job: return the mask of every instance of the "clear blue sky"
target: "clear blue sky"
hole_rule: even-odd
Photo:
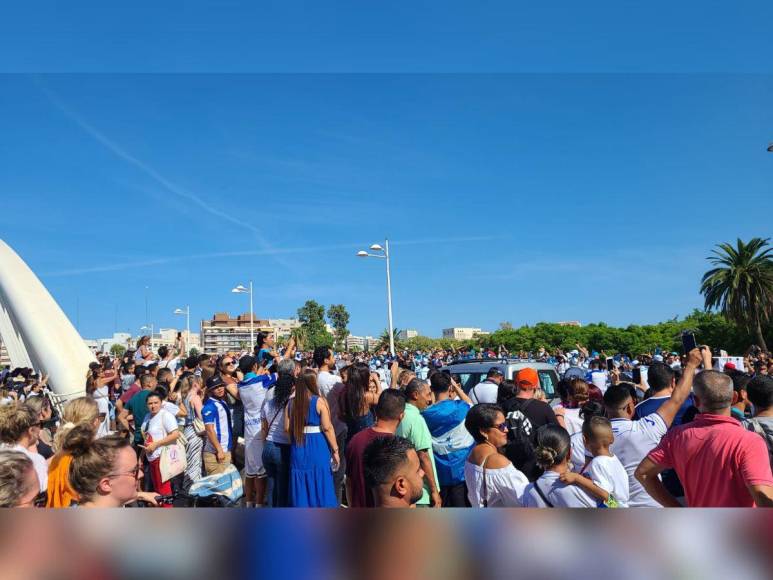
[[[139,328],[145,321],[146,286],[155,326],[180,326],[184,321],[170,313],[189,302],[194,323],[218,310],[246,311],[246,297],[228,292],[235,283],[256,280],[256,313],[262,317],[289,317],[308,298],[349,307],[353,334],[378,333],[386,326],[383,262],[355,258],[355,251],[388,235],[393,240],[395,325],[435,336],[446,326],[479,326],[490,330],[506,319],[516,325],[544,320],[606,321],[612,324],[656,322],[701,306],[698,284],[712,246],[720,241],[771,235],[773,156],[764,150],[773,137],[773,74],[726,74],[770,71],[770,6],[724,13],[718,2],[665,7],[646,13],[632,2],[602,3],[602,16],[572,7],[548,16],[547,8],[511,9],[499,18],[450,3],[442,11],[420,2],[390,14],[347,8],[285,2],[271,8],[208,12],[195,2],[181,13],[156,5],[152,18],[97,5],[29,16],[12,12],[0,22],[0,70],[11,71],[443,71],[543,71],[539,74],[12,74],[0,77],[0,203],[4,218],[0,235],[28,262],[69,315],[87,338]],[[625,71],[708,72],[712,74],[630,74]],[[272,20],[280,12],[290,24]]]

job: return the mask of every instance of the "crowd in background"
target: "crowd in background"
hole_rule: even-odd
[[[185,356],[183,345],[152,350],[147,336],[119,359],[102,353],[87,371],[85,394],[60,405],[48,390],[47,378],[29,369],[4,369],[0,375],[0,506],[94,507],[203,505],[196,498],[217,497],[219,504],[252,507],[566,507],[769,506],[773,501],[773,378],[773,360],[759,348],[750,348],[739,363],[717,364],[726,353],[703,346],[686,353],[607,354],[583,348],[511,354],[504,349],[444,349],[411,352],[337,353],[327,346],[300,352],[293,341],[279,349],[272,334],[260,333],[253,351]],[[553,365],[559,378],[553,399],[548,399],[537,371],[527,365],[507,378],[506,362],[515,359]],[[450,362],[492,361],[479,383],[464,389]]]

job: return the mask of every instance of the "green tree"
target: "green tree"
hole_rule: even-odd
[[[350,315],[343,304],[328,306],[327,315],[331,325],[335,331],[335,339],[337,348],[345,348],[346,339],[349,335],[348,324],[350,320]]]
[[[324,319],[325,311],[323,306],[313,300],[308,300],[302,307],[297,310],[298,318],[301,323],[301,332],[297,335],[302,338],[304,343],[302,348],[307,349],[313,349],[319,346],[333,346],[333,336],[327,331]]]
[[[384,329],[381,334],[379,338],[380,341],[378,347],[380,349],[389,349],[390,345],[389,334],[388,329]],[[401,344],[399,340],[399,336],[400,330],[394,327],[393,332],[393,340],[395,347],[396,352],[401,348]]]
[[[117,344],[113,344],[110,348],[110,353],[116,358],[120,358],[123,356],[127,349],[123,345]]]
[[[199,356],[200,353],[198,349],[194,347],[192,347],[189,352],[189,356],[193,356],[195,357]]]
[[[763,326],[770,322],[773,311],[773,248],[769,247],[769,239],[754,238],[747,243],[738,238],[735,247],[728,243],[719,244],[707,259],[715,267],[705,273],[701,282],[701,292],[704,296],[706,311],[717,310],[730,320],[754,333],[758,345],[767,351],[767,347],[763,332]]]

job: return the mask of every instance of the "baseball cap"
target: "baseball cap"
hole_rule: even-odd
[[[724,366],[724,370],[736,370],[736,365],[732,362],[727,362]]]
[[[505,376],[499,367],[491,367],[488,371],[486,376],[488,377],[499,376]]]
[[[532,368],[524,368],[517,373],[516,380],[516,384],[522,389],[534,389],[538,388],[540,384],[538,374],[536,370]]]
[[[209,390],[215,389],[221,386],[225,386],[225,383],[220,375],[216,374],[209,378],[206,382],[206,389]]]
[[[653,360],[656,362],[663,362],[663,360],[664,360],[662,355],[661,355],[658,354],[653,356]]]

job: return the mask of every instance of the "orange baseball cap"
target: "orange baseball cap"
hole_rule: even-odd
[[[516,382],[519,388],[526,390],[539,388],[540,383],[537,371],[532,368],[524,368],[517,373]]]

